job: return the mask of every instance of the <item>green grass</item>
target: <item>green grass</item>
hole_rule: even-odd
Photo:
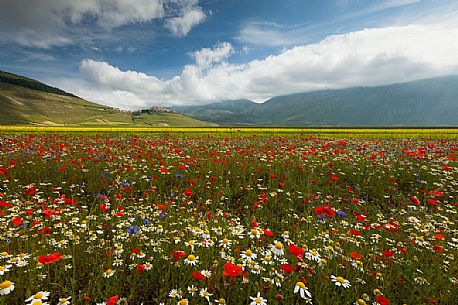
[[[0,125],[26,125],[49,126],[87,126],[91,127],[104,126],[110,126],[114,127],[119,126],[127,127],[144,126],[184,126],[191,127],[214,126],[215,124],[195,120],[184,115],[163,113],[157,114],[143,114],[133,119],[131,113],[125,113],[113,108],[97,104],[75,97],[43,92],[27,88],[6,83],[0,82],[0,121]]]

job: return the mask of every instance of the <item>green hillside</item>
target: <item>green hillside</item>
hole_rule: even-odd
[[[32,79],[14,74],[0,70],[0,82],[8,83],[14,85],[20,86],[22,87],[49,93],[53,93],[66,96],[70,96],[75,97],[72,93],[68,93],[58,88],[52,87]]]
[[[179,113],[182,113],[194,118],[205,121],[214,122],[227,126],[240,125],[248,126],[252,125],[256,125],[263,119],[252,115],[262,106],[249,100],[245,100],[229,100],[216,103],[206,104],[203,105],[179,106],[169,108]]]
[[[37,81],[6,72],[0,71],[0,125],[33,125],[56,126],[138,126],[146,127],[151,126],[201,127],[206,126],[214,126],[215,124],[199,121],[180,114],[170,113],[154,113],[135,116],[128,112],[123,112],[114,108],[90,102],[56,88],[51,87]]]
[[[371,87],[360,87],[337,90],[325,90],[274,97],[263,103],[255,103],[247,100],[229,101],[204,105],[174,107],[173,110],[200,120],[213,122],[224,125],[265,126],[408,126],[432,127],[437,126],[458,126],[458,76],[448,76],[403,83]]]

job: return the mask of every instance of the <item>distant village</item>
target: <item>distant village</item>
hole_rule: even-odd
[[[146,113],[150,114],[155,113],[177,113],[167,108],[156,106],[154,106],[147,109],[137,110],[134,111],[130,110],[117,109],[120,111],[124,113],[128,113],[134,115],[138,115]]]

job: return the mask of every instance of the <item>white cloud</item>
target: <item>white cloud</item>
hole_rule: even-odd
[[[197,66],[203,69],[207,69],[211,67],[215,63],[220,63],[229,57],[234,51],[232,46],[229,42],[225,42],[217,45],[212,49],[208,48],[204,48],[200,50],[193,53],[192,55],[194,58]]]
[[[206,19],[206,15],[198,5],[197,7],[198,1],[196,0],[189,0],[185,1],[181,0],[176,1],[180,7],[180,11],[178,16],[167,19],[165,25],[173,34],[179,37],[186,36],[193,27],[201,23]]]
[[[74,38],[77,29],[84,29],[90,32],[94,32],[94,23],[102,31],[107,31],[128,24],[149,22],[155,19],[163,19],[171,15],[179,18],[174,22],[176,30],[175,35],[184,36],[197,24],[204,20],[205,16],[198,4],[197,0],[186,1],[168,0],[61,0],[2,0],[0,12],[0,41],[13,42],[21,45],[42,48],[46,48],[77,43]],[[80,35],[84,34],[85,30],[81,30]],[[169,20],[165,26],[169,27]]]
[[[379,85],[458,73],[458,27],[451,27],[445,24],[415,25],[380,28],[372,28],[340,35],[330,36],[318,43],[294,47],[279,54],[270,56],[262,60],[257,60],[241,65],[231,64],[226,61],[233,49],[229,43],[219,45],[212,49],[204,49],[194,54],[195,64],[185,66],[181,74],[167,80],[131,71],[122,71],[105,62],[85,60],[81,63],[80,70],[84,79],[104,90],[120,91],[133,94],[136,98],[131,100],[130,108],[137,108],[143,105],[168,104],[191,104],[230,99],[246,98],[261,101],[273,96],[326,88],[341,88],[364,85]],[[109,100],[99,102],[116,103]]]
[[[252,44],[270,46],[287,46],[304,42],[307,26],[303,27],[285,27],[274,23],[266,22],[249,22],[242,27],[238,36],[237,39],[243,42]]]

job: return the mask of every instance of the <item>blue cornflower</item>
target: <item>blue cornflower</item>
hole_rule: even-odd
[[[131,234],[137,234],[139,230],[139,229],[138,225],[133,226],[131,225],[127,230],[128,233]]]
[[[340,210],[336,212],[337,215],[342,217],[346,216],[346,213],[343,211]]]

